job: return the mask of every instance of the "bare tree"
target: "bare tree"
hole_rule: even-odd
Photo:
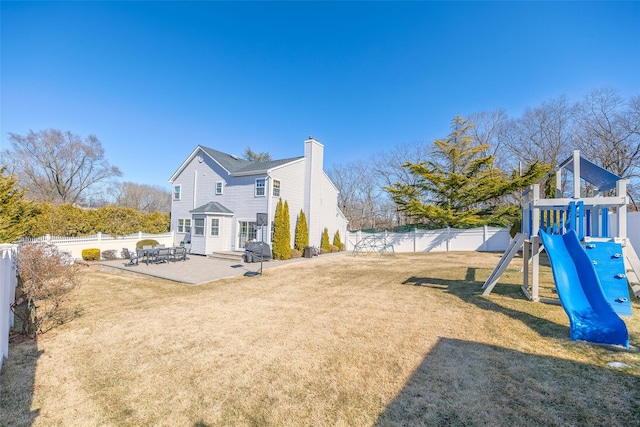
[[[352,230],[367,228],[375,228],[380,225],[378,218],[378,210],[379,204],[384,195],[380,186],[372,175],[369,165],[363,161],[358,161],[343,165],[335,165],[327,173],[340,191],[339,198],[339,204],[342,210],[349,222],[349,228]]]
[[[100,186],[111,179],[123,175],[118,168],[110,165],[104,155],[104,150],[99,139],[93,135],[83,138],[68,131],[63,132],[55,128],[36,132],[30,131],[27,135],[9,134],[12,150],[7,150],[3,155],[9,158],[21,185],[27,189],[27,196],[32,200],[52,202],[56,205],[66,203],[80,203],[92,197],[92,191],[98,191]]]
[[[612,88],[607,87],[591,91],[577,107],[575,123],[576,144],[586,158],[590,159],[604,168],[621,177],[634,180],[639,177],[640,157],[640,116],[637,97],[626,101]]]
[[[154,186],[143,184],[138,184],[131,182],[123,182],[117,186],[115,198],[118,206],[131,208],[143,213],[151,213],[156,211],[163,212],[169,212],[171,209],[171,195],[170,191],[159,186]]]
[[[572,136],[573,127],[572,122],[574,107],[564,95],[560,97],[543,102],[541,106],[531,109],[527,108],[521,117],[510,121],[506,135],[506,146],[519,162],[529,165],[537,161],[544,164],[554,165],[563,160],[571,154],[573,145]]]

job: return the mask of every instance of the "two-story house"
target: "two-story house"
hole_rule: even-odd
[[[307,219],[310,246],[319,246],[324,227],[328,228],[330,241],[338,230],[343,241],[347,234],[347,221],[338,205],[338,190],[323,170],[324,145],[311,137],[304,142],[304,156],[272,161],[254,162],[199,145],[168,180],[172,185],[171,229],[175,231],[178,241],[190,241],[192,253],[203,255],[221,251],[242,251],[246,242],[255,239],[271,243],[274,215],[279,198],[288,203],[291,222],[292,248],[297,218],[302,208]],[[258,217],[265,225],[258,225]]]

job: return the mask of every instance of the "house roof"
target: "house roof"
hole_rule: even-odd
[[[254,162],[239,158],[239,157],[235,155],[225,153],[200,145],[198,147],[210,156],[217,162],[225,169],[230,173],[235,172],[248,166]]]
[[[229,215],[233,215],[233,211],[230,210],[221,204],[217,202],[210,202],[190,211],[190,213],[201,214],[216,214]]]
[[[266,173],[267,171],[286,164],[299,160],[303,158],[302,156],[298,157],[290,158],[285,159],[255,162],[249,162],[249,164],[240,169],[233,172],[234,175],[247,175],[259,173]]]
[[[580,156],[580,178],[583,179],[596,187],[600,191],[615,189],[617,181],[621,180],[622,178]],[[557,169],[565,169],[573,172],[574,168],[574,157],[572,156],[559,165]]]
[[[173,182],[174,180],[187,165],[196,155],[199,151],[203,152],[216,162],[232,176],[241,176],[263,174],[273,169],[297,161],[301,160],[305,157],[301,156],[278,160],[260,161],[256,162],[243,159],[233,154],[229,154],[200,145],[198,145],[188,158],[182,164],[169,180],[169,182]]]

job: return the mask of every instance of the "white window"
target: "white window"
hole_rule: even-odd
[[[174,200],[180,200],[181,198],[181,185],[175,185],[173,188],[174,191],[173,192]]]
[[[215,194],[218,195],[222,195],[223,193],[223,182],[221,181],[217,181],[216,183],[215,190]]]
[[[191,228],[191,220],[189,219],[178,219],[178,232],[181,233],[189,233]]]
[[[219,236],[219,219],[211,219],[211,223],[210,234],[212,236]]]
[[[273,196],[276,197],[280,197],[280,181],[278,180],[273,180]]]
[[[198,218],[194,219],[194,235],[201,236],[205,235],[204,234],[204,218]]]
[[[265,196],[265,179],[263,178],[259,178],[261,179],[256,179],[255,184],[255,196]]]

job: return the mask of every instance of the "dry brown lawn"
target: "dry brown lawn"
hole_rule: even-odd
[[[640,353],[569,340],[568,320],[560,306],[527,302],[519,290],[521,260],[515,260],[490,297],[481,297],[481,286],[499,260],[500,254],[474,253],[429,253],[376,257],[326,256],[265,270],[265,276],[229,278],[198,286],[114,274],[87,268],[70,301],[81,315],[33,341],[13,343],[0,375],[0,425],[77,426],[344,426],[600,425],[619,426],[640,425]],[[634,301],[635,316],[626,320],[634,347],[640,345],[640,305]],[[629,368],[610,368],[608,362],[624,362]],[[542,270],[546,281],[552,280],[547,268]]]

